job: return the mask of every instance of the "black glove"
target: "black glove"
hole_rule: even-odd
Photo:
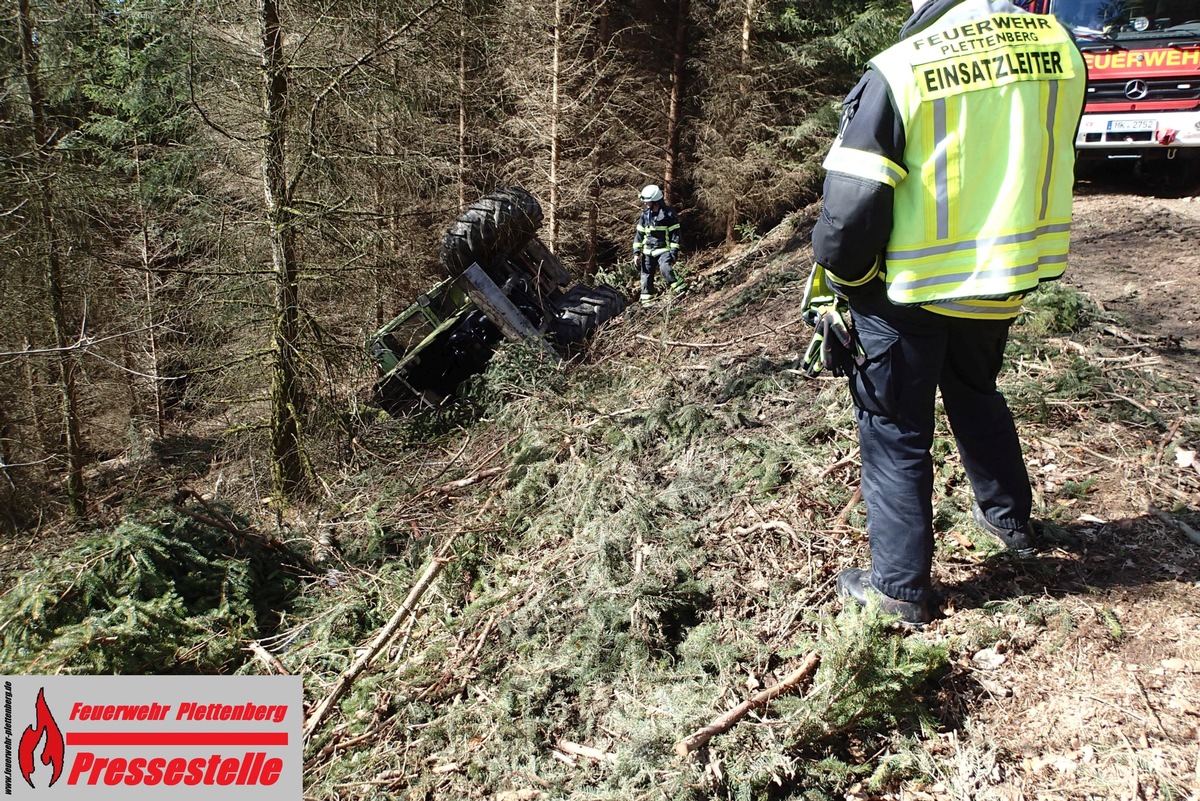
[[[811,314],[806,311],[805,317],[814,327],[814,335],[804,355],[803,366],[807,376],[814,377],[824,369],[836,376],[847,376],[855,365],[862,366],[866,355],[855,335],[849,310],[844,301],[839,299],[831,304],[811,307]]]

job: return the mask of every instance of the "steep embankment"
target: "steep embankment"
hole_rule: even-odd
[[[163,653],[188,653],[213,671],[242,663],[241,637],[260,637],[242,670],[302,674],[311,711],[327,708],[306,748],[307,799],[517,799],[935,798],[1181,798],[1196,792],[1200,685],[1200,487],[1196,325],[1200,256],[1182,247],[1195,237],[1200,204],[1087,191],[1080,196],[1078,234],[1066,284],[1038,292],[1014,332],[1002,381],[1022,434],[1050,547],[1023,562],[1002,554],[969,522],[970,497],[947,429],[939,430],[935,483],[936,579],[947,600],[944,620],[904,637],[873,616],[841,611],[832,591],[838,570],[868,561],[853,422],[843,381],[803,377],[798,364],[809,337],[797,309],[811,256],[808,241],[814,209],[803,210],[758,242],[696,259],[687,268],[694,291],[680,300],[629,311],[568,366],[551,363],[537,346],[506,347],[458,407],[402,420],[363,413],[339,472],[323,475],[323,499],[274,530],[270,509],[249,499],[248,466],[226,461],[205,478],[194,469],[168,523],[224,523],[202,537],[235,554],[248,543],[270,547],[254,572],[228,561],[238,602],[212,563],[184,571],[163,596],[171,605],[184,590],[221,606],[199,626],[171,626],[178,642],[88,599],[79,613],[108,613],[117,640],[134,628]],[[146,606],[139,590],[113,599],[92,555],[67,567],[64,583],[22,581],[37,590],[8,615],[14,621],[72,598],[80,585],[122,610]],[[684,759],[675,744],[814,656],[820,667],[797,691],[776,697]],[[279,630],[269,630],[280,602],[259,596],[289,585],[269,576],[278,563],[313,552]],[[132,649],[115,650],[85,621],[54,652],[71,664],[115,664],[74,657],[67,649],[96,646],[119,663]],[[0,645],[27,650],[57,635],[49,624],[23,640],[10,621]],[[235,523],[209,497],[261,513],[261,519]],[[366,670],[353,672],[367,642],[382,645]],[[392,618],[415,586],[416,616]],[[329,708],[320,704],[339,687],[349,691]],[[163,587],[155,567],[140,586]],[[378,641],[390,618],[402,624]]]
[[[945,428],[936,444],[936,578],[947,598],[946,617],[919,635],[895,636],[869,618],[839,612],[832,581],[842,567],[867,561],[852,417],[841,380],[806,380],[797,369],[807,338],[797,308],[808,264],[809,209],[750,247],[691,266],[692,295],[623,317],[566,373],[544,362],[537,349],[509,348],[473,393],[485,418],[437,437],[383,421],[359,442],[417,491],[369,506],[347,504],[342,540],[390,554],[377,576],[344,569],[328,591],[322,622],[282,657],[290,669],[313,672],[312,693],[337,675],[336,658],[370,636],[440,542],[454,554],[418,619],[314,741],[308,784],[311,797],[550,799],[884,797],[904,789],[923,798],[1179,796],[1196,788],[1200,634],[1197,442],[1200,438],[1192,337],[1140,328],[1150,318],[1117,314],[1148,299],[1144,287],[1092,306],[1062,288],[1040,291],[1014,334],[1004,384],[1024,439],[1051,548],[1034,560],[1015,561],[996,551],[968,520],[970,496]],[[1072,275],[1094,295],[1110,287],[1116,240],[1126,249],[1120,269],[1172,262],[1196,277],[1196,255],[1177,255],[1169,238],[1116,235],[1130,208],[1183,236],[1196,221],[1167,201],[1095,195],[1082,198],[1080,244],[1072,258]],[[687,759],[675,757],[673,743],[792,669],[812,651],[823,657],[811,690],[778,698]],[[402,437],[445,455],[417,466]],[[375,614],[349,615],[366,597]],[[1196,296],[1177,286],[1180,307]]]

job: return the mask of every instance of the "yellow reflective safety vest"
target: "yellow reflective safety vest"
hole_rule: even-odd
[[[878,155],[832,148],[824,167],[894,186],[893,226],[882,265],[889,298],[898,305],[929,305],[929,310],[953,316],[1003,318],[1017,315],[1023,295],[1043,281],[1061,277],[1066,265],[1071,217],[1075,135],[1085,96],[1086,66],[1069,33],[1053,17],[1015,12],[1009,3],[969,0],[954,7],[929,26],[878,55],[870,64],[885,80],[905,132],[904,163],[898,164]]]

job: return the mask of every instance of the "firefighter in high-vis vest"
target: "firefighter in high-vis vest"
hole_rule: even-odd
[[[640,271],[640,300],[643,305],[649,305],[654,295],[654,275],[656,271],[660,272],[664,281],[673,292],[682,292],[686,285],[682,278],[676,277],[673,268],[678,260],[680,247],[680,224],[675,211],[664,202],[664,194],[659,186],[651,184],[644,187],[639,194],[643,209],[638,221],[633,241],[634,262]]]
[[[1086,67],[1072,36],[1051,16],[1029,14],[1004,0],[913,0],[914,13],[901,30],[900,42],[872,59],[864,76],[843,103],[840,131],[825,161],[824,203],[812,237],[816,267],[806,315],[823,341],[806,356],[811,371],[825,365],[848,376],[859,431],[862,494],[866,504],[871,567],[845,569],[838,577],[839,596],[863,604],[872,598],[907,624],[923,625],[938,611],[931,577],[934,542],[932,520],[934,411],[938,388],[973,495],[973,521],[1017,555],[1036,551],[1031,487],[1011,413],[996,385],[1010,326],[1027,294],[1064,274],[1071,218],[1075,135],[1084,102]]]

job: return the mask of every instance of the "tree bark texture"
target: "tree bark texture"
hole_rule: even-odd
[[[62,421],[62,445],[67,461],[66,484],[69,508],[74,516],[83,517],[86,509],[86,495],[83,474],[83,456],[76,381],[77,357],[68,348],[68,323],[65,310],[62,271],[62,257],[54,212],[54,160],[52,137],[46,119],[43,94],[39,77],[39,60],[34,41],[34,24],[29,0],[18,0],[18,24],[22,66],[28,93],[33,126],[34,148],[38,174],[36,181],[44,239],[44,279],[48,305],[48,319],[52,332],[56,353],[52,358],[56,375]]]
[[[468,121],[468,39],[467,32],[468,0],[463,0],[460,9],[458,90],[459,88],[458,121],[458,209],[465,209],[467,205],[467,156],[469,140]]]
[[[664,173],[663,189],[667,202],[673,202],[679,152],[679,134],[681,123],[681,113],[687,55],[689,0],[679,0],[678,4],[673,52],[672,77],[668,116],[667,145]]]
[[[785,692],[789,692],[805,684],[815,674],[820,662],[820,652],[814,650],[805,659],[799,667],[775,685],[759,692],[716,718],[708,724],[675,744],[674,751],[679,757],[685,757],[706,745],[714,736],[726,732],[751,711],[762,706]]]
[[[301,425],[304,398],[299,376],[299,270],[295,249],[295,221],[286,169],[286,129],[288,80],[283,48],[283,34],[277,0],[261,0],[260,9],[263,36],[262,57],[264,76],[264,140],[263,171],[266,214],[271,245],[274,285],[271,409],[270,431],[273,479],[276,491],[283,499],[301,494],[306,482],[306,472]]]
[[[746,4],[742,28],[739,79],[739,94],[744,98],[748,91],[749,83],[750,59],[755,7],[755,0],[746,0]],[[725,238],[726,245],[732,245],[735,240],[735,234],[739,216],[736,192],[726,217]]]
[[[152,265],[150,234],[145,206],[141,199],[143,185],[141,173],[141,161],[137,133],[133,138],[133,153],[138,200],[137,204],[140,232],[140,255],[144,277],[143,284],[147,334],[146,345],[149,362],[149,377],[155,415],[154,426],[155,435],[160,441],[164,436],[165,406],[163,392],[163,383],[161,377],[155,297],[156,293],[155,278]]]
[[[601,129],[595,136],[593,144],[593,171],[590,182],[587,224],[588,246],[585,267],[585,277],[590,280],[594,277],[598,269],[598,245],[600,237],[599,212],[602,201],[602,189],[604,169],[606,159],[605,132]],[[599,0],[596,10],[597,18],[597,45],[594,63],[598,75],[595,110],[596,118],[607,103],[610,91],[607,76],[608,51],[611,44],[610,12],[607,0]]]
[[[740,92],[744,95],[747,91],[748,86],[747,81],[750,62],[750,55],[755,7],[754,0],[746,0],[746,11],[743,19],[739,87]]]
[[[552,61],[552,92],[550,114],[550,169],[549,173],[550,193],[548,220],[548,248],[553,254],[558,248],[559,218],[559,178],[560,140],[559,127],[561,111],[560,98],[560,80],[563,14],[562,16],[562,0],[555,0],[554,7]]]

